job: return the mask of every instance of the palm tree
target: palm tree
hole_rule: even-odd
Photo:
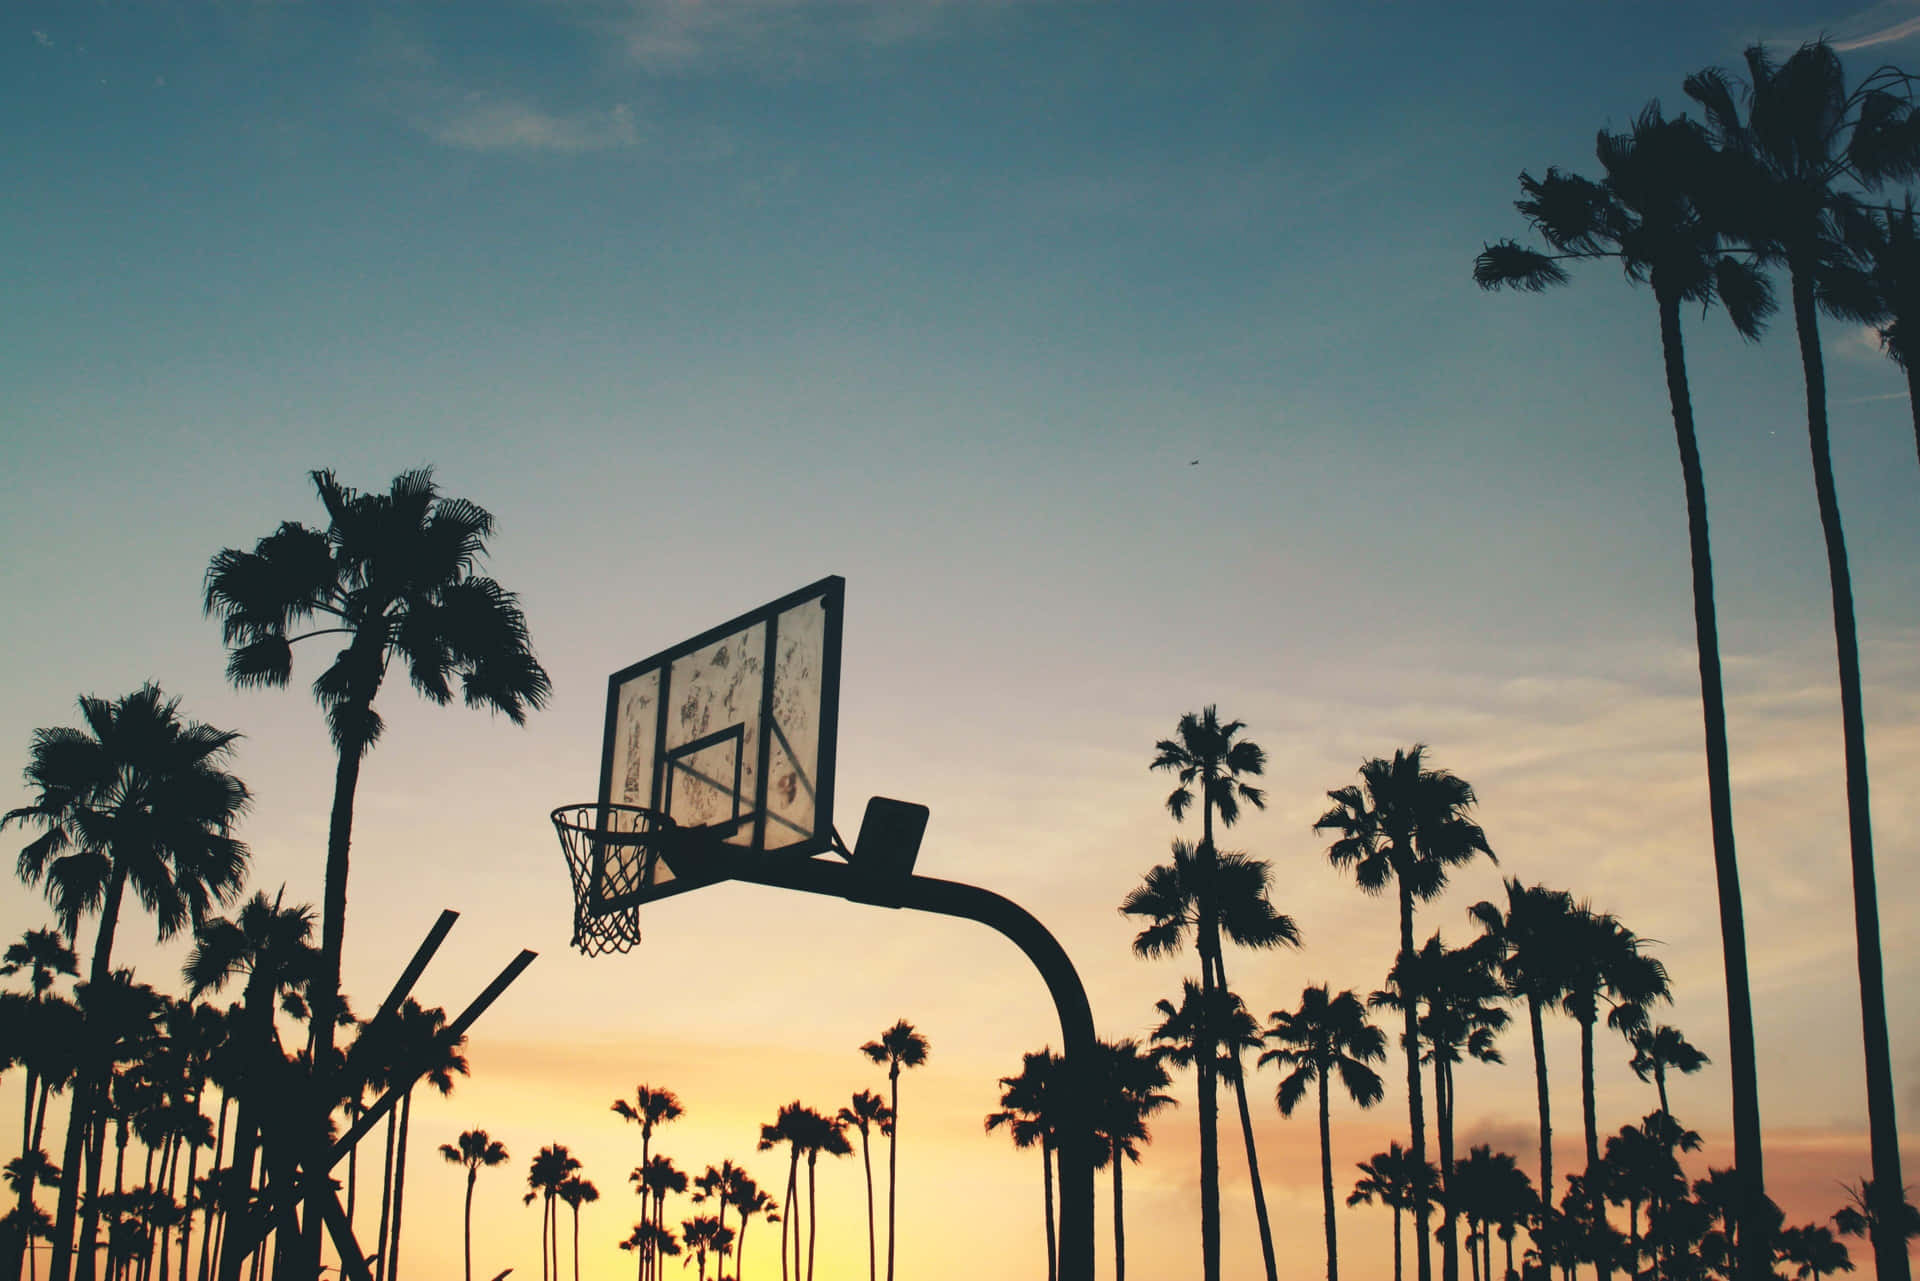
[[[672,1122],[684,1115],[684,1109],[677,1095],[669,1089],[656,1089],[644,1083],[637,1086],[635,1102],[629,1105],[625,1100],[615,1100],[610,1109],[627,1121],[640,1125],[642,1132],[642,1167],[646,1166],[650,1158],[650,1144],[651,1134],[657,1126]]]
[[[286,521],[247,551],[227,547],[212,558],[205,576],[204,611],[221,618],[230,682],[241,688],[289,684],[294,643],[323,636],[344,637],[344,646],[312,685],[325,711],[337,757],[322,906],[322,968],[314,1000],[315,1062],[330,1072],[343,947],[352,817],[361,763],[384,729],[374,703],[391,661],[401,659],[415,688],[438,705],[451,702],[456,675],[466,704],[503,713],[516,724],[547,701],[551,687],[547,674],[532,654],[526,621],[515,596],[477,570],[494,527],[492,515],[471,501],[441,496],[428,468],[396,476],[386,493],[354,491],[323,469],[310,476],[329,519],[325,530]],[[319,1243],[317,1213],[307,1249],[317,1266]]]
[[[1057,1121],[1053,1096],[1060,1087],[1063,1060],[1048,1048],[1024,1055],[1021,1073],[1002,1079],[1001,1111],[989,1114],[984,1123],[987,1134],[1005,1125],[1016,1148],[1040,1147],[1043,1160],[1043,1201],[1048,1263],[1047,1281],[1055,1281],[1058,1271],[1053,1182],[1053,1154],[1057,1146]]]
[[[723,1227],[727,1208],[733,1204],[743,1184],[752,1183],[746,1171],[728,1159],[724,1159],[719,1168],[709,1165],[704,1173],[692,1182],[695,1191],[691,1199],[697,1204],[711,1199],[718,1202],[716,1218]]]
[[[1610,1026],[1629,1033],[1644,1022],[1646,1007],[1669,996],[1669,984],[1664,965],[1641,950],[1643,941],[1611,915],[1582,910],[1569,923],[1568,949],[1575,963],[1569,973],[1563,1008],[1581,1027],[1583,1118],[1588,1169],[1600,1169],[1600,1154],[1594,1104],[1593,1033],[1603,1001],[1611,1006],[1607,1020]]]
[[[78,977],[78,957],[56,928],[27,929],[20,940],[9,945],[0,961],[0,975],[11,977],[24,972],[28,974],[30,999],[20,1000],[17,1008],[18,1026],[4,1039],[10,1048],[0,1055],[11,1055],[25,1070],[20,1159],[24,1162],[40,1156],[38,1130],[33,1120],[37,1098],[44,1113],[44,1100],[51,1087],[43,1068],[51,1065],[49,1037],[54,1033],[47,1017],[55,983],[60,976]],[[32,1195],[32,1179],[18,1186],[19,1230],[11,1236],[6,1276],[17,1278],[30,1242],[30,1225],[37,1221]]]
[[[1816,310],[1835,259],[1845,262],[1841,222],[1857,203],[1846,187],[1875,191],[1887,181],[1920,174],[1920,138],[1914,135],[1910,79],[1892,68],[1880,68],[1849,92],[1840,59],[1823,39],[1804,46],[1777,67],[1762,45],[1748,47],[1745,120],[1735,104],[1735,82],[1715,67],[1687,78],[1686,92],[1702,105],[1721,148],[1742,162],[1724,185],[1724,218],[1753,248],[1787,268],[1805,387],[1811,458],[1829,569],[1840,690],[1856,934],[1874,1184],[1884,1190],[1902,1187],[1895,1099],[1887,1028],[1858,642],[1850,570],[1831,459],[1824,368]],[[1904,1245],[1888,1236],[1874,1242],[1879,1281],[1906,1281],[1910,1270]],[[1766,1264],[1756,1253],[1745,1264],[1756,1272]]]
[[[599,1200],[598,1188],[590,1181],[583,1179],[576,1174],[564,1179],[555,1190],[555,1195],[571,1208],[573,1221],[573,1243],[574,1281],[579,1281],[579,1210],[581,1205]]]
[[[230,831],[251,801],[245,784],[222,768],[240,735],[178,717],[178,703],[150,684],[113,702],[85,695],[78,701],[86,728],[59,727],[35,731],[24,779],[33,800],[0,817],[0,825],[31,824],[42,832],[20,852],[18,873],[30,886],[43,884],[66,936],[75,938],[80,916],[98,910],[100,921],[90,965],[90,982],[106,983],[122,898],[129,887],[156,919],[157,936],[164,941],[237,895],[247,866],[248,850]],[[89,1190],[79,1239],[91,1242],[97,1217],[98,1164],[81,1171],[82,1146],[102,1078],[84,1071],[76,1077],[63,1159],[64,1176],[56,1208],[52,1281],[68,1281],[73,1265],[73,1231],[83,1177]]]
[[[439,1149],[444,1159],[453,1164],[464,1166],[467,1172],[463,1219],[464,1273],[466,1281],[472,1281],[471,1236],[471,1211],[478,1168],[501,1165],[511,1158],[503,1144],[490,1138],[486,1131],[477,1129],[461,1132],[456,1144],[442,1144]]]
[[[1223,828],[1236,823],[1242,802],[1264,809],[1265,793],[1243,780],[1263,774],[1266,756],[1260,745],[1238,737],[1245,727],[1241,721],[1221,722],[1214,704],[1197,713],[1185,713],[1177,723],[1175,737],[1158,741],[1150,769],[1174,771],[1180,785],[1167,797],[1168,812],[1179,823],[1199,795],[1203,839],[1195,856],[1197,881],[1211,883],[1216,860],[1213,828],[1216,812]],[[1219,1281],[1220,1221],[1216,1083],[1218,1068],[1214,1054],[1206,1051],[1198,1060],[1203,1281]],[[1196,928],[1203,996],[1209,996],[1218,982],[1214,963],[1219,955],[1218,900],[1202,893],[1197,904]],[[1259,1216],[1268,1281],[1277,1278],[1268,1224],[1263,1213]],[[1213,1008],[1211,998],[1201,1008]]]
[[[1334,996],[1324,984],[1305,988],[1297,1011],[1273,1011],[1263,1039],[1272,1047],[1261,1054],[1257,1065],[1272,1063],[1291,1070],[1280,1082],[1274,1099],[1282,1114],[1290,1117],[1311,1084],[1318,1084],[1322,1184],[1328,1281],[1338,1281],[1336,1230],[1330,1135],[1329,1080],[1337,1073],[1344,1091],[1363,1109],[1383,1098],[1383,1081],[1368,1064],[1386,1059],[1385,1033],[1369,1023],[1359,998],[1350,989]]]
[[[681,1224],[681,1233],[686,1249],[692,1252],[697,1261],[699,1281],[705,1281],[705,1271],[709,1252],[723,1259],[730,1249],[734,1235],[733,1231],[722,1226],[715,1216],[698,1216]]]
[[[762,1125],[757,1150],[769,1151],[783,1143],[789,1148],[789,1173],[781,1211],[782,1233],[782,1281],[789,1281],[789,1260],[787,1241],[790,1228],[795,1241],[794,1268],[796,1273],[800,1227],[794,1216],[795,1204],[798,1193],[798,1162],[807,1137],[802,1114],[808,1110],[797,1100],[779,1109],[774,1123]]]
[[[874,1198],[870,1150],[870,1133],[876,1128],[883,1137],[892,1138],[893,1119],[891,1110],[879,1096],[864,1090],[853,1094],[849,1104],[838,1111],[837,1118],[842,1126],[856,1128],[860,1134],[867,1195],[867,1219],[869,1234],[869,1281],[875,1281],[877,1274],[877,1253],[875,1229]]]
[[[893,1115],[893,1132],[889,1137],[888,1178],[889,1203],[888,1210],[889,1239],[887,1257],[887,1281],[894,1281],[896,1235],[897,1183],[898,1083],[901,1069],[922,1066],[930,1053],[930,1043],[904,1019],[899,1019],[876,1040],[864,1044],[859,1048],[873,1064],[887,1064],[890,1089],[889,1108]]]
[[[1130,1038],[1114,1042],[1099,1042],[1095,1078],[1098,1084],[1092,1102],[1095,1137],[1103,1142],[1112,1169],[1115,1254],[1115,1281],[1125,1281],[1125,1256],[1123,1158],[1137,1164],[1141,1159],[1139,1146],[1152,1141],[1147,1121],[1163,1108],[1177,1103],[1171,1095],[1161,1092],[1171,1081],[1158,1055],[1142,1053],[1138,1042]]]
[[[738,1281],[744,1271],[744,1240],[747,1228],[755,1216],[764,1216],[770,1221],[780,1221],[777,1204],[768,1192],[762,1189],[750,1178],[743,1178],[730,1202],[739,1214],[740,1220],[736,1250],[735,1274]]]
[[[1850,1203],[1831,1216],[1842,1235],[1872,1239],[1882,1233],[1904,1246],[1905,1242],[1920,1236],[1920,1211],[1907,1198],[1905,1188],[1899,1196],[1880,1195],[1870,1179],[1863,1179],[1859,1183],[1843,1185]],[[1887,1211],[1889,1206],[1896,1207],[1884,1224],[1879,1217]]]
[[[1469,862],[1477,853],[1495,859],[1482,829],[1466,814],[1476,801],[1469,783],[1446,771],[1427,768],[1424,744],[1407,750],[1396,750],[1392,759],[1374,758],[1360,766],[1361,783],[1329,791],[1333,805],[1314,825],[1315,832],[1338,832],[1327,853],[1334,866],[1352,869],[1363,892],[1380,893],[1393,884],[1399,905],[1400,958],[1412,956],[1414,900],[1430,901],[1444,889],[1449,869]],[[1406,1053],[1412,1163],[1416,1179],[1428,1170],[1415,1008],[1410,1001],[1404,1011],[1403,1045]],[[1421,1185],[1415,1197],[1417,1281],[1431,1281],[1428,1189]]]
[[[1793,1265],[1795,1281],[1819,1281],[1824,1276],[1839,1271],[1853,1272],[1854,1266],[1845,1245],[1836,1239],[1831,1230],[1822,1225],[1808,1224],[1783,1229],[1778,1236],[1776,1250],[1778,1261]]]
[[[1666,1072],[1671,1068],[1686,1074],[1695,1074],[1711,1061],[1707,1055],[1689,1043],[1678,1030],[1666,1025],[1654,1027],[1643,1026],[1630,1031],[1629,1041],[1635,1051],[1629,1065],[1641,1081],[1651,1080],[1656,1086],[1662,1113],[1671,1115],[1666,1088]]]
[[[1843,206],[1835,211],[1842,236],[1840,260],[1827,263],[1818,296],[1832,312],[1876,326],[1884,349],[1905,375],[1909,390],[1910,411],[1915,425],[1916,450],[1920,450],[1920,227],[1913,198],[1909,192],[1899,208],[1851,209]]]
[[[664,1224],[664,1206],[667,1195],[687,1192],[689,1185],[688,1176],[665,1157],[656,1155],[650,1158],[645,1166],[630,1171],[629,1180],[636,1184],[636,1191],[651,1207],[651,1223],[663,1232],[668,1232]],[[657,1277],[661,1255],[655,1255],[649,1260]]]
[[[834,1156],[850,1155],[852,1149],[839,1122],[810,1108],[801,1108],[790,1117],[789,1128],[796,1150],[805,1152],[807,1163],[807,1200],[808,1212],[805,1281],[812,1281],[817,1241],[817,1198],[816,1169],[818,1157],[823,1153]],[[796,1225],[796,1276],[799,1268],[797,1243],[798,1229]]]
[[[565,1145],[555,1144],[541,1149],[530,1165],[527,1179],[529,1190],[522,1200],[529,1205],[538,1197],[542,1204],[542,1234],[541,1238],[542,1276],[550,1281],[557,1281],[557,1220],[554,1213],[558,1187],[580,1167],[580,1162],[572,1156]]]
[[[1562,1001],[1570,968],[1567,923],[1578,911],[1571,894],[1539,885],[1528,887],[1516,878],[1506,878],[1507,907],[1503,913],[1491,900],[1477,903],[1468,910],[1496,952],[1507,992],[1526,1001],[1531,1034],[1540,1140],[1540,1187],[1553,1188],[1552,1131],[1542,1014]]]
[[[1423,1175],[1416,1168],[1410,1155],[1395,1141],[1388,1150],[1356,1165],[1361,1174],[1346,1200],[1348,1207],[1377,1201],[1393,1210],[1394,1281],[1403,1281],[1401,1211],[1413,1208],[1421,1191],[1437,1183],[1437,1173],[1430,1165]]]
[[[1174,839],[1171,862],[1154,866],[1121,903],[1122,914],[1147,918],[1150,923],[1137,934],[1132,945],[1136,955],[1149,958],[1178,953],[1189,934],[1198,935],[1202,919],[1210,913],[1220,931],[1237,944],[1249,947],[1299,946],[1300,936],[1293,919],[1276,911],[1269,896],[1270,865],[1235,851],[1218,851],[1209,864],[1189,842]],[[1273,1265],[1272,1237],[1254,1145],[1242,1066],[1237,1054],[1220,1064],[1234,1087],[1242,1121],[1256,1213],[1266,1263]],[[1222,952],[1217,946],[1208,966],[1214,990],[1229,990]]]
[[[631,1236],[619,1243],[619,1249],[637,1252],[637,1277],[643,1281],[657,1259],[681,1254],[681,1247],[671,1231],[653,1223],[649,1218],[633,1225]]]

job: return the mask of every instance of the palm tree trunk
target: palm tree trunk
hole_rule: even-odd
[[[874,1195],[871,1164],[869,1135],[863,1125],[861,1138],[867,1197],[867,1220],[869,1232],[869,1281],[877,1281],[877,1252],[874,1205]]]
[[[1914,422],[1916,450],[1920,455],[1920,379],[1916,375],[1916,370],[1910,367],[1903,360],[1902,365],[1905,372],[1909,389],[1910,412]]]
[[[887,1281],[894,1281],[897,1226],[897,1150],[900,1125],[898,1103],[898,1085],[900,1066],[897,1059],[890,1063],[890,1107],[893,1113],[892,1132],[889,1138],[888,1177],[889,1181]]]
[[[90,1252],[81,1257],[76,1268],[75,1230],[86,1135],[93,1114],[96,1074],[92,1063],[82,1063],[76,1071],[63,1156],[62,1177],[57,1199],[50,1263],[50,1281],[70,1281],[75,1275],[92,1276],[92,1261]],[[105,984],[111,977],[111,950],[126,878],[124,867],[114,867],[101,908],[101,918],[90,966],[89,984]],[[98,1213],[89,1208],[85,1216],[88,1233]],[[97,1198],[89,1196],[89,1206]]]
[[[817,1184],[816,1177],[817,1151],[810,1151],[808,1158],[808,1232],[806,1281],[813,1281],[817,1240]]]
[[[1701,684],[1710,815],[1728,1006],[1730,1071],[1736,1167],[1749,1205],[1757,1208],[1764,1193],[1763,1155],[1746,939],[1731,803],[1730,771],[1705,489],[1696,437],[1680,327],[1679,298],[1657,289],[1665,372],[1683,474],[1688,520],[1697,653]],[[1742,1268],[1749,1281],[1765,1276],[1770,1263],[1756,1255]],[[1550,1187],[1542,1195],[1551,1200]]]
[[[1043,1161],[1043,1193],[1045,1200],[1044,1215],[1048,1263],[1047,1281],[1057,1281],[1058,1274],[1057,1246],[1054,1207],[1053,1159],[1051,1143],[1043,1139],[1041,1146]]]
[[[389,1109],[386,1120],[385,1149],[380,1215],[376,1237],[377,1264],[375,1270],[375,1281],[386,1281],[390,1274],[390,1253],[388,1241],[391,1222],[392,1191],[394,1176],[395,1146],[398,1109]],[[546,1247],[546,1208],[543,1204],[542,1234],[543,1276]]]
[[[1267,1281],[1277,1281],[1275,1252],[1245,1088],[1243,1067],[1238,1051],[1234,1049],[1230,1073],[1243,1134]],[[1230,992],[1221,953],[1216,951],[1213,960],[1217,989],[1222,994]]]
[[[1442,1205],[1441,1243],[1444,1281],[1458,1281],[1457,1213],[1451,1185],[1453,1176],[1453,1122],[1450,1066],[1436,1053],[1434,1065],[1435,1087],[1435,1115],[1439,1141]]]
[[[1330,1116],[1328,1086],[1326,1076],[1329,1065],[1322,1062],[1319,1073],[1319,1120],[1327,1281],[1338,1281],[1335,1206],[1330,1145]]]
[[[789,1268],[787,1242],[790,1229],[795,1244],[792,1267],[796,1278],[798,1271],[798,1246],[800,1226],[795,1219],[794,1207],[798,1193],[797,1170],[799,1150],[797,1146],[792,1146],[790,1154],[789,1180],[786,1191],[782,1223],[783,1234],[782,1243],[782,1281],[789,1281]]]
[[[1403,1281],[1402,1222],[1401,1208],[1396,1204],[1393,1213],[1393,1239],[1394,1281]]]
[[[572,1214],[572,1237],[574,1272],[574,1281],[579,1281],[579,1240],[578,1205],[571,1206]]]
[[[17,1244],[10,1252],[5,1277],[12,1281],[18,1278],[23,1263],[31,1252],[32,1238],[27,1223],[33,1201],[33,1180],[28,1180],[22,1184],[19,1206],[21,1228],[16,1237]],[[32,1141],[34,1104],[38,1085],[35,1064],[29,1063],[27,1067],[23,1107],[23,1122],[21,1136],[21,1156],[24,1162],[36,1148]]]
[[[404,1197],[404,1190],[410,1120],[412,1089],[402,1096],[400,1107],[401,1114],[394,1184],[392,1233],[389,1248],[392,1254],[392,1265],[386,1273],[387,1281],[397,1281]]]
[[[469,1165],[463,1213],[463,1253],[465,1281],[472,1281],[471,1252],[471,1209],[477,1174],[477,1167]]]
[[[186,1281],[190,1273],[192,1213],[191,1204],[197,1169],[198,1144],[189,1146],[186,1185],[186,1203],[181,1221],[181,1237],[178,1275],[181,1281]],[[195,1098],[195,1112],[198,1113],[199,1099]]]
[[[1113,1212],[1115,1255],[1115,1281],[1125,1281],[1125,1250],[1123,1186],[1122,1179],[1123,1155],[1117,1142],[1111,1145],[1111,1160],[1113,1175]]]
[[[1203,1281],[1220,1281],[1220,1202],[1215,1039],[1203,1012],[1200,1042],[1195,1058],[1196,1080],[1199,1099],[1201,1206]],[[1199,894],[1197,942],[1202,964],[1202,1012],[1211,1011],[1216,988],[1212,963],[1219,953],[1217,906],[1211,893]],[[1203,837],[1198,853],[1201,885],[1210,887],[1217,862],[1213,841],[1212,802],[1203,789]]]
[[[1869,780],[1856,623],[1849,564],[1830,455],[1823,360],[1819,344],[1810,262],[1798,257],[1790,266],[1796,328],[1805,379],[1810,443],[1819,511],[1829,566],[1841,700],[1849,832],[1874,1190],[1879,1196],[1872,1237],[1878,1281],[1907,1281],[1910,1274],[1906,1243],[1901,1231],[1903,1200],[1895,1098],[1891,1068],[1869,798]]]
[[[1583,1121],[1587,1164],[1586,1175],[1592,1217],[1596,1224],[1605,1220],[1604,1172],[1600,1162],[1595,1105],[1595,1090],[1593,1038],[1594,1018],[1584,1016],[1580,1019],[1581,1037]],[[1612,1270],[1605,1258],[1596,1262],[1596,1274],[1600,1281],[1606,1281]]]
[[[1552,1131],[1541,1005],[1538,997],[1528,996],[1528,1007],[1539,1120],[1541,1177],[1540,1186],[1543,1201],[1550,1209],[1552,1193]]]
[[[210,1249],[213,1243],[218,1203],[219,1173],[224,1152],[229,1094],[222,1088],[215,1147],[210,1164],[208,1196],[203,1207],[203,1232],[200,1257],[196,1272],[197,1281],[209,1281]]]
[[[1432,1281],[1430,1242],[1430,1191],[1427,1186],[1426,1141],[1415,1002],[1407,999],[1404,1003],[1403,1047],[1407,1058],[1407,1074],[1414,1204],[1416,1272],[1417,1281]],[[1396,877],[1400,912],[1400,961],[1410,969],[1414,955],[1412,894],[1403,879]]]
[[[86,1158],[87,1196],[81,1207],[77,1248],[79,1252],[75,1275],[82,1281],[92,1281],[98,1264],[98,1251],[99,1192],[101,1184],[104,1150],[105,1128],[103,1119],[92,1131],[87,1145]],[[109,1098],[108,1075],[102,1075],[97,1096],[104,1104]],[[110,1063],[104,1071],[110,1075]]]

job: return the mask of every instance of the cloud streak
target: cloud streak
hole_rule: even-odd
[[[478,151],[539,152],[573,154],[633,146],[640,141],[640,130],[631,108],[621,103],[606,109],[563,114],[550,113],[532,105],[514,100],[480,99],[469,102],[437,118],[422,121],[420,127],[429,137],[447,146]]]

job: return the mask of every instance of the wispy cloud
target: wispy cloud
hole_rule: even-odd
[[[575,153],[634,146],[640,139],[640,128],[630,107],[619,103],[607,109],[561,114],[551,113],[523,101],[492,98],[474,98],[440,116],[420,121],[424,133],[446,145],[470,150]]]
[[[44,30],[34,29],[31,34],[33,38],[40,47],[47,48],[53,47],[54,41]]]
[[[1898,42],[1920,33],[1920,14],[1913,14],[1891,21],[1885,20],[1895,16],[1890,10],[1911,9],[1910,5],[1889,6],[1881,5],[1856,17],[1875,19],[1866,24],[1870,28],[1858,34],[1837,38],[1832,43],[1837,51],[1845,52]]]
[[[587,0],[580,6],[589,23],[606,31],[633,61],[655,72],[685,72],[716,63],[753,62],[796,75],[834,46],[857,45],[879,47],[923,39],[990,11],[1007,8],[1017,0]]]

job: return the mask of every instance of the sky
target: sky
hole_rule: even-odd
[[[1652,301],[1602,263],[1547,296],[1484,295],[1470,277],[1483,243],[1527,232],[1513,205],[1520,171],[1594,170],[1593,140],[1656,98],[1676,112],[1687,73],[1828,32],[1854,74],[1920,59],[1917,4],[1100,5],[1014,0],[549,0],[516,4],[18,3],[0,15],[0,270],[0,596],[12,621],[0,689],[0,806],[15,806],[32,730],[77,722],[74,698],[160,683],[190,717],[245,733],[233,765],[254,790],[252,887],[318,901],[334,758],[306,683],[330,656],[303,646],[290,690],[235,692],[199,592],[208,559],[291,520],[321,523],[312,468],[369,490],[418,465],[498,517],[487,568],[520,596],[555,696],[524,728],[387,687],[357,806],[344,981],[362,1008],[376,1002],[443,906],[462,917],[416,994],[457,1010],[523,946],[541,956],[473,1030],[470,1080],[415,1107],[403,1271],[456,1275],[462,1176],[434,1148],[479,1125],[514,1155],[478,1187],[475,1268],[534,1273],[540,1215],[518,1201],[535,1150],[565,1142],[603,1194],[581,1214],[582,1276],[624,1277],[640,1136],[608,1111],[642,1082],[675,1089],[688,1111],[655,1145],[693,1172],[731,1157],[778,1191],[783,1177],[756,1128],[793,1098],[830,1110],[885,1081],[857,1048],[903,1017],[930,1038],[931,1060],[901,1081],[899,1276],[1038,1275],[1043,1254],[1038,1170],[982,1122],[1023,1053],[1060,1039],[1043,987],[1014,948],[976,925],[731,884],[650,907],[634,953],[590,960],[568,951],[569,889],[547,811],[594,797],[607,674],[829,572],[847,578],[837,824],[850,840],[871,794],[932,807],[920,871],[988,886],[1032,910],[1074,957],[1103,1036],[1145,1036],[1193,959],[1136,960],[1117,903],[1180,834],[1148,761],[1181,714],[1214,703],[1268,751],[1267,798],[1221,841],[1268,861],[1303,948],[1226,959],[1253,1012],[1294,1007],[1310,982],[1371,992],[1391,961],[1395,913],[1332,869],[1311,824],[1363,760],[1418,742],[1472,785],[1498,863],[1469,866],[1415,924],[1457,941],[1505,875],[1570,889],[1647,937],[1675,980],[1671,1021],[1715,1061],[1672,1087],[1675,1112],[1708,1140],[1693,1172],[1730,1159],[1726,1040],[1682,504]],[[1771,1189],[1796,1223],[1828,1216],[1867,1167],[1833,635],[1790,326],[1745,345],[1718,314],[1684,319],[1711,513]],[[1920,1115],[1920,946],[1908,908],[1920,890],[1920,478],[1904,382],[1868,331],[1826,323],[1834,455],[1860,621],[1894,1068],[1904,1115]],[[1126,1175],[1129,1265],[1141,1276],[1193,1271],[1198,1240],[1192,1081]],[[1280,1117],[1266,1070],[1251,1085],[1261,1165],[1285,1267],[1321,1266],[1317,1148],[1311,1116]],[[1505,1064],[1461,1070],[1459,1147],[1487,1141],[1534,1164],[1530,1053],[1510,1034]],[[821,1169],[821,1275],[855,1276],[865,1259],[858,1159]],[[1338,1177],[1404,1132],[1405,1098],[1392,1081],[1378,1109],[1333,1108]],[[1256,1275],[1259,1249],[1239,1146],[1224,1146],[1226,1275]],[[1558,1019],[1547,1038],[1561,1164],[1579,1149],[1577,1037]],[[1655,1107],[1616,1040],[1600,1051],[1600,1124],[1610,1133]],[[1339,1212],[1348,1275],[1385,1276],[1391,1246],[1384,1210]],[[186,949],[129,911],[115,953],[170,986]],[[0,896],[6,938],[50,919],[39,893],[13,882]],[[774,1232],[755,1227],[747,1270],[768,1276]]]

